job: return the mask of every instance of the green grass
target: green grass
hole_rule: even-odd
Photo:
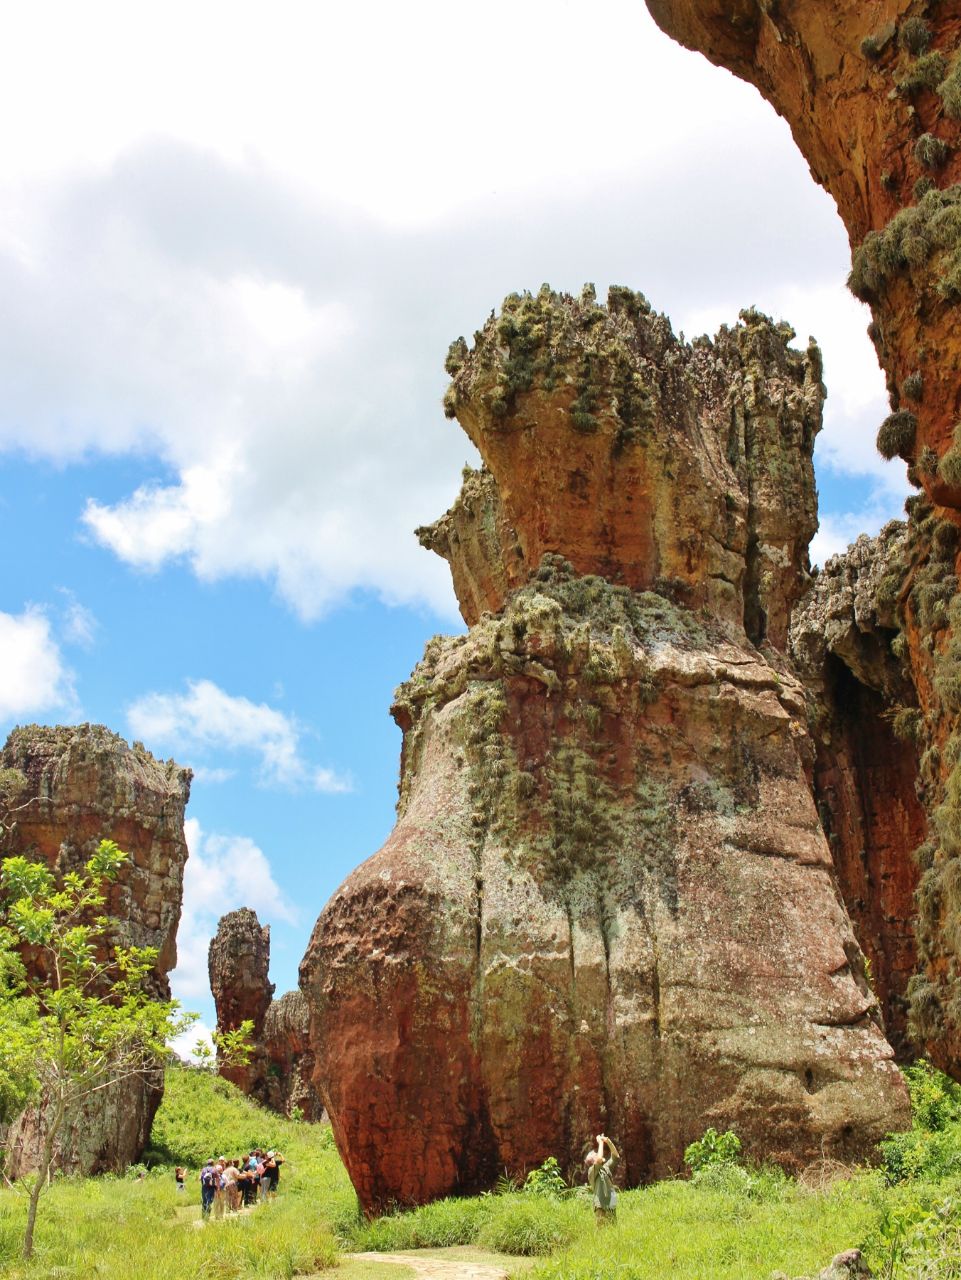
[[[517,1191],[449,1200],[365,1222],[326,1127],[288,1122],[260,1109],[224,1082],[201,1072],[172,1070],[154,1135],[153,1167],[142,1182],[134,1178],[62,1179],[42,1201],[36,1259],[28,1266],[17,1261],[25,1200],[13,1190],[0,1191],[0,1276],[28,1280],[58,1277],[111,1280],[159,1280],[183,1274],[220,1280],[317,1275],[324,1272],[337,1280],[406,1280],[410,1271],[374,1260],[345,1258],[344,1253],[421,1251],[422,1255],[497,1265],[526,1280],[734,1280],[767,1280],[775,1270],[792,1276],[815,1275],[841,1250],[860,1246],[877,1274],[904,1280],[927,1274],[943,1280],[961,1279],[961,1232],[946,1207],[961,1198],[961,1092],[925,1066],[908,1073],[916,1112],[913,1131],[885,1146],[882,1171],[861,1171],[823,1191],[811,1191],[777,1173],[713,1164],[690,1181],[680,1179],[621,1193],[616,1222],[598,1227],[584,1190],[559,1196]],[[237,1154],[254,1143],[279,1147],[287,1157],[278,1200],[247,1215],[198,1226],[197,1164],[209,1152]],[[191,1169],[187,1193],[176,1192],[171,1164],[185,1161]]]

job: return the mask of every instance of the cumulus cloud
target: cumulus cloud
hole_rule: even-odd
[[[327,793],[350,791],[350,781],[329,768],[310,765],[301,753],[301,729],[294,718],[263,703],[256,703],[242,696],[229,694],[210,680],[187,681],[187,692],[182,694],[150,693],[136,700],[127,708],[127,719],[132,733],[150,743],[171,746],[188,756],[194,751],[226,750],[233,752],[250,752],[260,757],[260,779],[264,784],[292,787],[306,786]],[[206,780],[224,780],[222,767],[214,767]]]
[[[172,990],[187,1008],[210,998],[207,958],[209,944],[221,915],[241,907],[248,907],[256,912],[262,923],[282,922],[293,924],[297,922],[296,913],[274,880],[269,860],[261,849],[248,837],[204,832],[196,819],[186,819],[185,832],[190,856],[185,867],[183,908],[177,941],[178,963],[171,975]]]
[[[73,168],[31,181],[32,156],[14,155],[0,235],[0,445],[68,461],[98,450],[144,457],[144,478],[126,494],[92,492],[83,517],[88,535],[138,571],[182,561],[201,579],[262,578],[303,618],[313,618],[359,589],[455,615],[447,567],[417,546],[411,529],[439,515],[455,495],[462,463],[476,459],[462,431],[442,418],[443,356],[450,339],[472,330],[513,289],[624,283],[640,288],[686,332],[732,320],[746,304],[783,316],[822,341],[831,393],[819,457],[840,473],[881,475],[872,442],[884,394],[860,307],[843,291],[849,246],[829,198],[814,186],[785,126],[753,90],[666,41],[635,0],[600,0],[585,22],[574,6],[494,0],[482,32],[465,13],[425,0],[438,22],[412,40],[407,17],[365,0],[354,7],[292,5],[275,33],[236,19],[230,29],[271,85],[253,110],[247,80],[221,59],[217,112],[210,110],[208,80],[184,75],[175,110],[151,66],[140,66],[121,113],[105,109],[72,139]],[[577,91],[554,95],[551,128],[532,139],[515,121],[540,117],[544,78],[515,76],[514,64],[550,65],[557,83],[581,84],[592,50],[606,67],[602,130]],[[293,75],[292,65],[312,47],[311,35],[344,52],[324,77]],[[510,93],[494,84],[503,35],[511,31]],[[191,19],[191,49],[221,40],[217,22]],[[375,95],[357,95],[353,51],[359,38]],[[485,124],[463,145],[465,114],[477,100],[485,103]],[[276,75],[263,50],[284,30],[283,55]],[[30,94],[13,65],[0,94]],[[332,114],[339,124],[319,141],[314,122]],[[670,137],[644,123],[671,115]],[[43,145],[54,155],[64,138],[52,128]],[[395,58],[387,31],[406,49]],[[92,111],[86,87],[78,109]]]
[[[0,721],[24,717],[53,710],[64,710],[68,715],[76,711],[76,698],[72,674],[66,665],[46,614],[38,608],[28,608],[18,616],[0,611]]]
[[[209,1026],[202,1020],[197,1020],[189,1029],[177,1036],[167,1041],[168,1046],[182,1061],[198,1063],[206,1060],[202,1055],[198,1055],[195,1051],[198,1042],[206,1045],[211,1054],[215,1051],[212,1036],[213,1028]]]

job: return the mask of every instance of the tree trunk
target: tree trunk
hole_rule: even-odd
[[[22,1255],[25,1260],[29,1260],[33,1254],[34,1232],[40,1196],[45,1189],[51,1161],[45,1149],[43,1161],[37,1172],[36,1178],[30,1193],[27,1218],[22,1251]]]

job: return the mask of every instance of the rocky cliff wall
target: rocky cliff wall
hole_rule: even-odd
[[[190,773],[172,762],[159,762],[138,743],[132,747],[102,726],[86,724],[72,727],[28,726],[14,730],[0,753],[0,770],[11,771],[18,784],[7,788],[0,813],[0,857],[20,855],[43,859],[60,875],[83,864],[103,837],[112,839],[132,856],[132,863],[110,889],[107,911],[120,921],[124,943],[157,948],[159,953],[152,981],[157,997],[169,998],[168,972],[176,965],[176,933],[180,915],[187,848],[183,833],[184,809],[189,796]],[[162,1076],[153,1081],[134,1080],[106,1092],[90,1105],[66,1138],[58,1161],[63,1168],[82,1173],[118,1170],[138,1159],[148,1139],[152,1119],[162,1096]],[[13,1177],[32,1168],[36,1150],[35,1116],[28,1111],[7,1134],[7,1170]]]
[[[791,607],[809,584],[806,545],[816,523],[811,456],[823,398],[818,350],[794,351],[791,331],[751,312],[712,341],[683,344],[640,295],[614,289],[606,306],[544,291],[510,299],[474,340],[451,347],[449,404],[481,452],[486,470],[468,474],[460,501],[421,538],[450,559],[469,635],[433,641],[392,709],[404,733],[398,823],[385,847],[351,876],[320,916],[301,969],[321,1090],[354,1185],[368,1210],[487,1187],[503,1169],[518,1176],[553,1154],[572,1170],[599,1127],[620,1141],[628,1183],[677,1171],[685,1145],[710,1125],[736,1127],[751,1154],[796,1166],[825,1153],[860,1159],[882,1133],[907,1121],[906,1100],[807,781],[817,753],[807,728],[806,697],[784,654]]]
[[[219,1065],[219,1072],[250,1096],[284,1116],[297,1109],[308,1122],[324,1119],[323,1105],[311,1081],[315,1064],[309,1041],[309,1015],[301,991],[287,993],[273,1001],[274,984],[269,983],[270,926],[261,927],[255,912],[245,907],[222,916],[208,952],[208,970],[217,1013],[217,1031],[233,1031],[248,1019],[253,1023],[251,1058],[242,1066]]]
[[[897,686],[881,690],[868,679],[849,692],[817,676],[827,696],[821,713],[843,727],[847,744],[833,764],[822,754],[822,781],[846,864],[862,846],[866,880],[853,870],[844,883],[854,918],[865,915],[855,901],[867,883],[886,883],[883,906],[869,905],[861,936],[902,970],[915,946],[918,967],[909,984],[912,1043],[961,1077],[961,645],[958,591],[958,529],[961,524],[961,372],[957,318],[961,281],[961,4],[846,0],[827,5],[810,0],[648,0],[648,8],[666,32],[753,83],[788,121],[814,176],[834,197],[852,243],[851,289],[872,307],[871,335],[887,379],[892,414],[879,426],[878,447],[885,456],[905,458],[910,480],[924,492],[908,501],[906,532],[875,583],[898,673]],[[853,816],[861,801],[838,799],[859,755],[865,770],[898,798],[878,822]],[[886,763],[866,761],[881,741],[874,733],[879,717],[900,728],[904,747],[885,746]],[[875,713],[848,713],[842,703],[864,698],[872,687]],[[912,754],[917,758],[916,786],[923,817],[907,796]],[[904,919],[913,921],[914,944],[905,936]],[[875,787],[877,813],[886,806]],[[918,876],[915,902],[908,894]]]

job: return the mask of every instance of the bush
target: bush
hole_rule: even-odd
[[[690,1144],[684,1151],[684,1162],[695,1174],[713,1164],[738,1164],[741,1151],[741,1142],[735,1133],[731,1130],[719,1135],[713,1127],[707,1130],[701,1139]]]
[[[947,62],[940,52],[931,52],[923,55],[897,76],[895,82],[899,90],[905,95],[912,96],[924,90],[938,91],[947,71]]]
[[[912,1129],[905,1133],[891,1135],[879,1145],[882,1157],[884,1175],[890,1186],[910,1180],[938,1181],[961,1173],[961,1137],[957,1123],[961,1113],[961,1088],[923,1059],[905,1071],[912,1107]]]
[[[918,17],[912,17],[902,23],[898,32],[898,44],[904,50],[914,55],[920,55],[926,51],[931,41],[931,32],[926,22]]]
[[[957,120],[961,120],[961,57],[956,57],[950,70],[942,81],[936,86],[936,91],[942,100],[945,113],[948,117]]]
[[[878,450],[885,459],[890,460],[897,456],[904,458],[913,449],[917,428],[917,417],[907,410],[899,410],[886,418],[879,429],[876,442]]]
[[[568,1195],[571,1189],[561,1173],[557,1159],[551,1156],[538,1168],[529,1173],[523,1185],[523,1191],[527,1194],[544,1197],[559,1198]]]
[[[929,133],[925,133],[915,142],[914,153],[915,159],[923,166],[930,169],[937,169],[943,166],[950,153],[950,147],[941,139]]]

